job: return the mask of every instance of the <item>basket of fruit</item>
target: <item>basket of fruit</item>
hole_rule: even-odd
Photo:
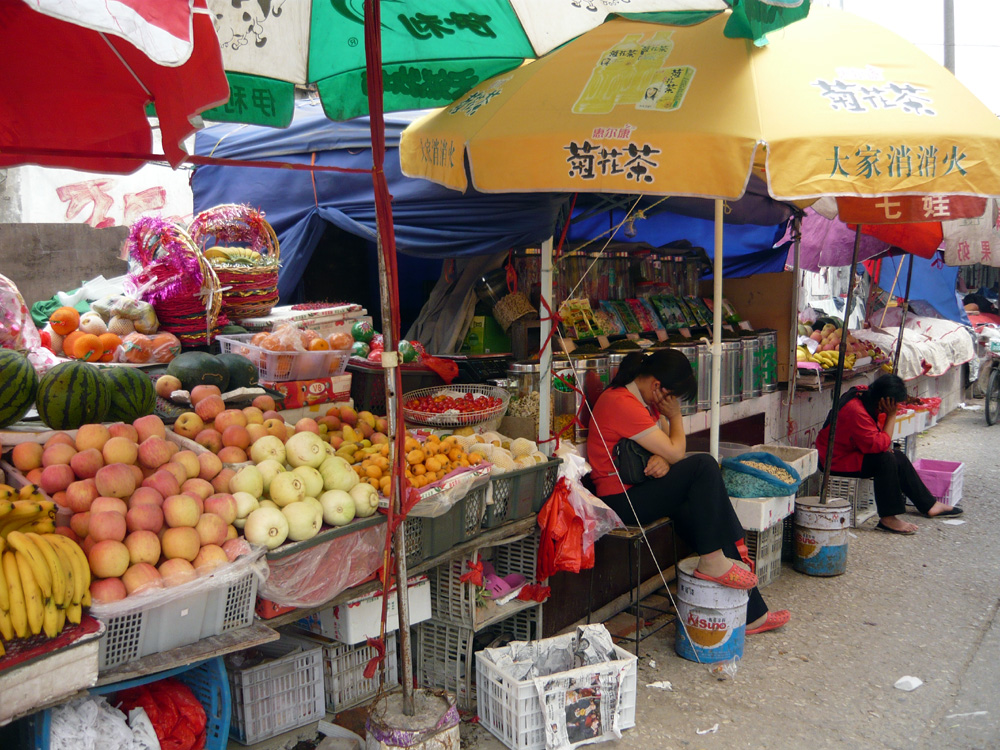
[[[241,354],[258,367],[260,380],[266,382],[312,379],[337,376],[343,374],[351,354],[349,348],[340,349],[331,347],[331,341],[337,346],[346,346],[336,337],[342,334],[332,334],[329,341],[310,329],[299,329],[289,323],[268,333],[222,335],[217,338],[223,354],[230,353]]]
[[[445,428],[476,426],[489,421],[498,421],[506,412],[511,396],[505,389],[489,385],[463,385],[455,387],[439,387],[419,389],[404,395],[402,408],[405,420],[413,424]]]

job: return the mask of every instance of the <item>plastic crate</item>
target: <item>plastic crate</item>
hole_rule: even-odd
[[[460,579],[469,569],[469,564],[481,559],[489,559],[498,577],[504,577],[510,574],[521,574],[529,581],[534,580],[537,562],[538,540],[537,533],[525,538],[491,547],[472,550],[469,554],[454,558],[434,568],[429,574],[431,585],[431,618],[478,630],[486,623],[502,616],[504,611],[513,611],[524,608],[525,603],[516,599],[504,605],[497,605],[491,602],[484,606],[477,606],[476,599],[477,587],[470,582],[464,582]]]
[[[112,694],[122,690],[155,682],[168,677],[173,677],[188,686],[204,708],[207,716],[205,750],[225,750],[228,744],[231,709],[231,697],[223,657],[216,657],[206,661],[122,682],[91,688],[88,692],[95,695]],[[35,750],[49,750],[49,743],[52,709],[46,709],[31,718]]]
[[[964,464],[960,462],[926,459],[918,459],[912,463],[918,474],[937,501],[950,506],[955,506],[961,501],[963,486]]]
[[[353,357],[346,366],[352,374],[351,396],[357,410],[367,410],[377,414],[386,414],[385,381],[385,370],[378,364]],[[402,379],[402,392],[406,393],[423,388],[444,385],[443,379],[434,371],[424,366],[410,363],[399,365]]]
[[[749,556],[755,565],[755,571],[758,578],[758,589],[771,583],[779,577],[781,572],[781,563],[784,538],[784,519],[767,528],[761,531],[746,530],[745,542],[749,551]]]
[[[405,536],[406,564],[410,567],[447,551],[456,545],[465,542],[480,533],[486,509],[486,499],[487,485],[484,484],[471,490],[443,515],[436,518],[428,518],[408,516],[405,522]]]
[[[99,650],[99,670],[104,671],[113,667],[151,654],[158,653],[192,643],[204,638],[248,626],[253,622],[258,580],[256,572],[247,564],[246,573],[228,584],[223,577],[217,587],[197,590],[185,598],[151,606],[138,612],[102,619],[106,627],[105,635],[101,638]]]
[[[517,680],[483,655],[479,653],[476,657],[477,710],[481,725],[512,750],[544,750],[546,746],[545,718],[534,679]],[[602,668],[618,671],[621,661],[629,662],[624,675],[616,711],[620,731],[634,727],[637,698],[637,658],[619,646],[614,646],[619,661],[583,668],[599,673]]]
[[[877,513],[874,501],[873,481],[869,479],[830,475],[827,494],[827,499],[840,498],[845,499],[851,504],[851,527],[858,527]]]
[[[492,478],[490,483],[492,502],[486,505],[486,515],[482,525],[486,528],[490,528],[537,513],[551,494],[558,478],[558,468],[563,460],[556,458],[529,468],[506,472]]]
[[[339,376],[345,372],[350,355],[349,350],[306,351],[302,352],[270,351],[250,343],[255,334],[233,334],[216,337],[222,353],[235,353],[246,357],[258,367],[260,380],[269,382],[307,380]]]
[[[818,451],[814,448],[803,448],[790,446],[766,444],[753,445],[751,450],[755,452],[759,451],[770,453],[794,468],[799,475],[800,479],[804,479],[818,471]]]
[[[232,716],[230,736],[238,742],[249,745],[321,719],[325,716],[324,683],[321,647],[304,648],[292,639],[283,639],[255,648],[264,654],[266,661],[258,665],[241,669],[226,669],[232,696]]]

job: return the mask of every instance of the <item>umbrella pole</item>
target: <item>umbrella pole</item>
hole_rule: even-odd
[[[800,218],[797,214],[793,220],[793,269],[792,316],[790,336],[789,368],[788,379],[789,386],[788,391],[788,413],[787,422],[791,423],[791,412],[795,394],[798,368],[797,367],[798,311],[800,288],[800,257],[801,223]]]
[[[722,288],[723,264],[723,200],[715,199],[713,285],[713,328],[711,370],[711,407],[710,430],[710,452],[718,461],[719,455],[719,443],[721,400],[721,378]]]
[[[912,257],[910,257],[907,275],[904,301],[902,307],[902,312],[897,340],[897,345],[893,363],[893,372],[898,374],[898,364],[901,354],[904,332],[904,326],[908,311],[910,293],[910,289],[914,263]]]
[[[551,409],[551,383],[552,343],[550,335],[553,324],[552,316],[557,306],[552,297],[553,279],[553,241],[551,237],[543,241],[541,249],[540,292],[542,299],[548,302],[551,312],[540,320],[540,339],[543,347],[540,353],[539,408],[538,441],[540,445],[551,446],[547,441],[550,439]]]
[[[820,495],[820,504],[827,504],[827,492],[832,462],[835,433],[839,411],[837,407],[841,396],[842,383],[848,337],[845,332],[841,338],[833,395],[832,408],[827,451],[824,461],[824,472]],[[849,276],[849,283],[843,328],[847,329],[853,301],[861,232],[861,224],[857,225]]]

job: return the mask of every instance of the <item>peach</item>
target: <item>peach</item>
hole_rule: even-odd
[[[342,424],[339,415],[339,408],[333,407],[327,411],[326,415],[319,420],[320,423],[326,423],[331,431],[342,430]]]
[[[75,449],[75,439],[63,432],[57,432],[44,443],[44,448],[47,449],[53,445],[62,444],[69,445]]]
[[[287,433],[284,422],[281,418],[275,418],[273,419],[267,419],[263,424],[267,434],[275,436],[282,440],[283,442],[287,440]]]
[[[56,526],[54,533],[62,535],[72,540],[78,544],[80,543],[80,537],[73,531],[71,527],[65,526]]]
[[[102,453],[105,464],[119,463],[131,465],[135,464],[138,456],[138,447],[136,443],[128,437],[118,436],[114,436],[109,439],[102,448]]]
[[[267,435],[267,431],[263,424],[249,423],[246,428],[250,441],[251,445],[259,439]]]
[[[193,440],[205,427],[204,421],[199,415],[192,411],[188,411],[178,416],[172,428],[176,434]]]
[[[194,580],[197,576],[197,572],[190,562],[182,558],[169,559],[160,564],[158,569],[164,586],[176,586]]]
[[[210,496],[214,491],[213,485],[209,482],[200,478],[193,478],[185,481],[181,486],[181,492],[192,492],[197,495],[203,500]]]
[[[225,404],[221,396],[212,394],[205,397],[198,402],[195,406],[195,412],[203,421],[207,423],[212,421],[225,410]]]
[[[96,579],[91,582],[90,589],[90,593],[93,601],[103,603],[111,603],[123,600],[129,594],[121,579],[115,577],[113,578]]]
[[[96,542],[111,540],[122,543],[127,533],[127,527],[125,518],[122,514],[112,511],[104,511],[102,512],[91,512],[88,535]]]
[[[199,537],[201,546],[209,544],[220,545],[225,542],[227,536],[228,524],[219,516],[213,513],[207,512],[201,515],[195,529]]]
[[[169,472],[177,480],[180,485],[188,479],[188,473],[184,466],[173,462],[167,462],[161,466],[160,470]]]
[[[195,442],[213,453],[217,453],[223,448],[221,434],[213,428],[205,428],[195,436]]]
[[[207,544],[200,549],[198,554],[193,562],[193,566],[200,572],[208,572],[216,568],[229,562],[227,554],[220,545],[214,544]]]
[[[214,493],[225,493],[229,492],[229,484],[236,471],[231,468],[225,467],[210,481],[213,487]]]
[[[121,576],[128,568],[130,560],[129,550],[122,542],[108,539],[95,542],[88,553],[88,558],[93,575],[99,578],[116,578]]]
[[[135,477],[129,465],[118,463],[114,463],[102,467],[94,477],[97,489],[100,495],[111,497],[126,498],[132,494],[136,487]]]
[[[200,465],[198,461],[197,454],[190,450],[181,450],[172,457],[171,462],[181,464],[185,469],[188,478],[198,477],[200,473]]]
[[[191,561],[195,559],[201,546],[199,534],[193,527],[186,526],[168,528],[164,533],[161,541],[162,553],[168,559],[179,558]]]
[[[340,406],[340,411],[339,415],[342,423],[352,426],[356,426],[358,421],[358,414],[356,410],[349,406]]]
[[[130,498],[128,504],[130,509],[136,507],[149,504],[149,505],[162,506],[163,500],[163,495],[157,490],[152,487],[143,486],[136,489]]]
[[[43,470],[42,468],[33,469],[26,474],[26,478],[29,483],[36,485],[40,484],[41,475]]]
[[[375,415],[368,411],[358,412],[358,424],[364,423],[371,427],[373,432],[376,425],[376,419]]]
[[[151,588],[158,588],[162,586],[160,573],[154,565],[146,562],[139,562],[131,565],[126,572],[122,575],[121,580],[129,595]]]
[[[155,390],[158,396],[169,400],[173,392],[182,389],[182,384],[178,377],[170,375],[162,375],[155,381]]]
[[[111,436],[108,428],[101,424],[85,424],[78,429],[75,444],[76,450],[81,452],[90,449],[95,449],[100,451]]]
[[[180,493],[181,489],[180,484],[172,473],[164,469],[160,469],[151,476],[143,480],[141,486],[151,488],[157,491],[163,498]]]
[[[11,458],[14,465],[17,469],[24,473],[42,467],[43,445],[36,443],[26,443],[16,444],[13,449]]]
[[[221,391],[218,386],[212,385],[197,385],[191,390],[190,397],[192,405],[197,406],[197,404],[209,396],[213,395],[221,397]]]
[[[198,455],[198,459],[200,466],[198,477],[204,480],[211,480],[223,469],[222,462],[214,453],[203,453]]]
[[[197,523],[201,514],[198,504],[190,495],[179,494],[165,498],[162,508],[163,519],[169,527],[194,527]]]
[[[255,406],[251,406],[242,408],[242,411],[246,419],[246,425],[255,424],[263,424],[263,410]]]
[[[139,443],[138,450],[138,458],[141,465],[151,468],[158,468],[169,461],[172,455],[170,448],[170,444],[164,438],[154,435]]]
[[[235,499],[232,494],[226,493],[218,493],[212,495],[205,500],[205,512],[217,515],[224,520],[225,524],[231,524],[237,519],[237,504]]]
[[[57,491],[51,494],[52,501],[61,509],[68,509],[68,505],[67,494],[65,490],[61,491]]]
[[[381,433],[388,436],[389,430],[389,426],[388,419],[384,417],[380,417],[376,419],[375,429],[377,433]]]
[[[154,531],[141,529],[132,531],[123,541],[130,553],[130,562],[134,564],[142,562],[154,564],[161,558],[161,544],[159,536]]]
[[[251,405],[264,412],[275,410],[276,406],[273,397],[267,394],[263,394],[254,398]]]
[[[237,447],[245,452],[250,445],[251,441],[249,432],[245,426],[235,425],[231,425],[224,430],[222,434],[222,442],[225,447]]]
[[[79,538],[83,539],[88,536],[89,528],[89,523],[90,513],[88,511],[74,513],[70,520],[70,528]]]
[[[214,424],[215,429],[221,433],[227,428],[234,425],[242,427],[245,427],[247,423],[246,417],[241,410],[235,409],[226,409],[215,417]]]
[[[232,464],[243,463],[249,460],[246,451],[238,447],[232,446],[227,446],[219,450],[217,454],[221,461],[225,464]]]
[[[316,420],[307,417],[303,417],[296,422],[294,429],[296,433],[306,431],[312,432],[319,435],[320,430]]]
[[[139,418],[133,421],[132,425],[136,429],[138,437],[136,442],[140,444],[150,437],[155,436],[164,439],[166,438],[165,426],[161,418],[155,414],[151,414]]]
[[[152,503],[148,503],[143,505],[138,505],[128,510],[126,516],[126,524],[129,532],[134,532],[138,530],[143,530],[151,532],[155,534],[164,526],[164,514],[160,506]]]
[[[363,439],[370,439],[374,433],[374,429],[366,422],[359,422],[357,430],[361,435]]]
[[[39,484],[46,493],[50,494],[60,491],[66,490],[71,483],[76,479],[72,468],[67,464],[52,464],[47,466],[42,470]]]
[[[73,445],[62,443],[57,443],[45,448],[42,455],[42,468],[59,464],[69,465],[72,458],[77,452]]]
[[[118,513],[124,517],[128,513],[128,508],[124,500],[119,498],[99,496],[92,503],[89,509],[92,514],[103,512],[114,512]]]
[[[123,437],[127,438],[133,443],[138,444],[139,440],[138,433],[135,427],[129,424],[120,422],[109,425],[108,429],[111,437]]]
[[[75,454],[70,460],[70,464],[77,478],[83,479],[84,478],[94,477],[99,469],[103,467],[105,462],[101,451],[96,448],[87,448]]]

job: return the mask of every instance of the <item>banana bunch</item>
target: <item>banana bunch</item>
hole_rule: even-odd
[[[259,264],[263,259],[260,253],[248,248],[230,248],[214,246],[204,251],[204,257],[209,260],[236,265],[245,265],[250,266]]]
[[[67,623],[80,624],[83,607],[90,606],[90,567],[82,548],[69,538],[55,533],[41,533],[12,530],[4,537],[0,537],[0,657],[5,653],[2,641],[24,638],[44,632],[48,638],[55,638]]]
[[[10,531],[18,530],[47,534],[53,533],[55,529],[56,506],[53,501],[47,499],[37,486],[29,484],[24,486],[18,491],[7,485],[0,485],[0,538],[6,537]]]
[[[797,346],[796,353],[796,362],[812,362],[816,361],[806,346]]]
[[[820,363],[823,369],[831,369],[837,367],[839,360],[839,353],[836,349],[829,351],[819,351],[812,355],[814,361]],[[856,358],[856,354],[848,354],[845,359],[844,365],[845,369],[853,369]]]

